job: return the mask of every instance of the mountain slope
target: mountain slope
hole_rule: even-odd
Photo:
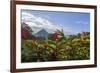
[[[37,37],[41,37],[39,38],[47,39],[49,33],[44,29],[42,29],[34,35]]]

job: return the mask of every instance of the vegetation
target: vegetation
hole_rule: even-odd
[[[76,35],[71,35],[65,36],[63,32],[63,31],[58,30],[53,34],[48,34],[48,39],[37,39],[36,37],[30,38],[32,39],[28,38],[26,40],[26,35],[22,35],[25,33],[22,34],[21,51],[21,61],[24,62],[39,62],[54,61],[58,61],[73,60],[85,60],[90,58],[90,33],[88,32],[83,32],[79,33]]]

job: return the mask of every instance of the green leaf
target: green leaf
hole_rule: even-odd
[[[51,40],[48,40],[48,44],[51,44],[56,45],[56,42]]]
[[[56,47],[56,45],[50,44],[49,43],[48,48],[50,48],[55,49]]]

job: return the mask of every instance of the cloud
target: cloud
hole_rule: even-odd
[[[21,22],[23,22],[27,24],[31,27],[35,34],[37,30],[38,31],[44,28],[46,30],[49,32],[53,32],[57,30],[55,29],[59,29],[59,30],[63,29],[66,35],[67,34],[73,34],[74,32],[68,27],[64,25],[58,24],[55,23],[49,20],[50,18],[50,16],[48,20],[48,17],[46,20],[45,16],[43,17],[42,15],[42,17],[38,15],[35,15],[24,11],[23,10],[22,15],[21,21],[22,20]]]
[[[31,14],[26,12],[22,12],[21,15],[22,13],[21,17],[22,15],[21,20],[23,22],[31,22],[37,18],[35,16]]]
[[[22,21],[23,22],[24,22],[30,26],[33,27],[33,26],[36,27],[48,29],[56,31],[54,30],[58,29],[62,29],[56,25],[52,22],[45,18],[33,15],[33,14],[26,12],[22,12],[22,19],[21,17]]]

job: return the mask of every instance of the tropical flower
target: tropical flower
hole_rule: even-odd
[[[22,38],[25,39],[27,38],[27,32],[23,31],[22,32]]]
[[[56,41],[58,38],[58,32],[55,32],[54,35],[54,40]]]

